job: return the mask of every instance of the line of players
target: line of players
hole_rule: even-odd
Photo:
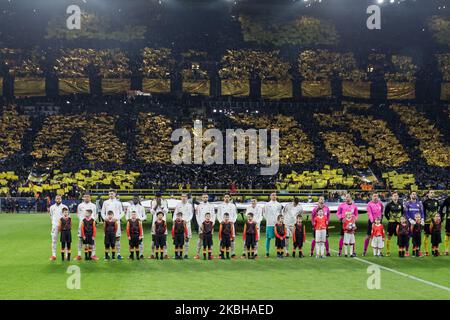
[[[374,250],[374,255],[381,256],[385,240],[385,234],[382,222],[383,212],[388,221],[387,227],[386,256],[390,256],[391,240],[394,235],[398,237],[399,256],[408,256],[410,237],[413,242],[413,256],[421,256],[421,235],[424,231],[425,255],[429,255],[428,251],[429,239],[431,237],[433,256],[439,256],[438,246],[441,241],[441,215],[447,216],[445,242],[445,254],[448,255],[448,249],[450,229],[449,198],[440,207],[434,191],[430,190],[424,202],[419,201],[415,192],[410,193],[410,199],[402,204],[396,191],[392,195],[392,201],[384,208],[376,192],[372,195],[372,199],[367,205],[368,220],[363,255],[366,255],[370,239]],[[263,206],[258,206],[256,198],[251,200],[251,204],[246,211],[247,220],[244,225],[244,250],[243,257],[254,258],[258,257],[258,243],[262,218],[266,219],[266,257],[269,257],[271,239],[275,239],[278,258],[290,255],[290,238],[293,244],[292,257],[299,249],[298,256],[303,258],[303,245],[306,235],[302,214],[303,208],[297,199],[283,207],[277,200],[277,196],[274,192],[270,197],[270,201]],[[142,224],[147,218],[145,210],[136,197],[125,212],[114,191],[110,191],[108,200],[104,202],[101,211],[101,216],[104,221],[105,239],[105,259],[121,259],[121,219],[126,215],[127,223],[126,231],[130,249],[130,258],[142,259],[144,250],[144,234]],[[212,236],[216,219],[219,223],[220,258],[236,258],[235,241],[236,234],[234,225],[237,219],[237,210],[229,194],[225,194],[224,201],[217,207],[217,214],[213,204],[208,202],[208,195],[204,194],[195,211],[195,215],[198,226],[198,238],[195,259],[199,259],[202,250],[204,259],[212,259]],[[84,244],[85,259],[97,260],[95,243],[96,231],[97,210],[86,193],[76,211],[80,222],[78,229],[78,253],[75,259],[80,260]],[[194,207],[188,200],[187,195],[183,193],[180,203],[175,207],[172,234],[174,242],[176,259],[189,258],[188,251],[192,234],[191,221],[194,216]],[[169,211],[166,200],[162,199],[159,193],[151,202],[152,225],[151,259],[167,259],[167,238],[168,230],[166,222]],[[61,232],[61,257],[70,259],[71,247],[71,220],[68,213],[68,209],[62,202],[62,198],[58,195],[50,209],[52,221],[52,253],[51,260],[56,260],[57,235]],[[340,222],[341,233],[338,255],[341,257],[343,248],[345,256],[355,256],[355,235],[358,210],[350,194],[346,194],[345,202],[340,204],[336,214]],[[313,236],[310,255],[316,250],[316,257],[330,256],[328,237],[330,210],[325,204],[324,198],[320,197],[316,207],[312,211],[311,217]]]

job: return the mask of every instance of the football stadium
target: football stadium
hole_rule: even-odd
[[[450,300],[449,238],[450,234],[450,3],[446,0],[70,0],[53,1],[0,0],[0,300],[256,300]]]

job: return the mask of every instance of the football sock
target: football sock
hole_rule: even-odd
[[[328,239],[326,239],[325,246],[327,254],[329,253],[329,243]]]
[[[344,241],[342,236],[339,241],[339,254],[343,253],[342,252],[343,242]]]
[[[369,243],[369,239],[370,238],[366,237],[364,243],[364,253],[366,253],[368,248]]]
[[[386,253],[389,254],[390,254],[390,248],[391,240],[389,237],[386,241]]]
[[[424,248],[425,252],[428,252],[429,240],[429,235],[424,235]]]
[[[445,235],[444,245],[445,247],[445,251],[447,252],[449,248],[449,235]]]
[[[68,250],[67,255],[67,260],[70,260],[71,258],[71,252],[72,251]]]
[[[270,250],[270,238],[267,237],[266,240],[266,254],[269,254]]]
[[[313,239],[311,243],[311,253],[310,251],[311,255],[313,255],[316,242],[315,243],[315,239]]]
[[[294,250],[293,249],[292,256],[295,257],[296,251]]]
[[[65,259],[65,253],[62,249],[61,253],[61,257],[63,262]]]
[[[138,261],[140,259],[139,250],[140,249],[137,249],[136,253],[136,257]]]

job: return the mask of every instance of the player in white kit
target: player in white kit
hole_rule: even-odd
[[[290,237],[292,237],[293,230],[296,222],[296,218],[298,214],[303,214],[303,209],[301,205],[300,203],[299,205],[299,199],[295,197],[293,200],[293,202],[286,205],[283,210],[284,221],[287,229],[287,234],[285,244],[285,254],[288,258],[290,250],[289,252]]]
[[[153,218],[152,221],[152,228],[153,230],[153,226],[157,220],[157,216],[158,212],[162,212],[163,214],[163,219],[167,224],[167,215],[169,211],[167,201],[164,199],[162,199],[162,194],[159,192],[157,192],[154,199],[151,201],[151,205],[150,212],[151,213]],[[152,237],[151,248],[151,254],[150,258],[153,259],[155,258],[155,247],[154,242]],[[164,259],[168,259],[169,258],[167,254],[167,245],[163,248],[164,252],[163,250]]]
[[[142,223],[147,220],[147,215],[145,209],[141,204],[140,201],[139,196],[135,195],[132,200],[130,205],[127,207],[125,216],[127,221],[131,219],[131,215],[132,211],[137,213],[137,217],[141,222]],[[140,259],[144,258],[143,252],[144,254],[144,234],[143,232],[139,245]]]
[[[198,230],[199,238],[197,244],[197,251],[196,255],[193,259],[199,259],[200,257],[200,250],[202,246],[201,233],[201,229],[200,227],[203,223],[205,219],[205,214],[209,212],[211,216],[211,220],[214,227],[214,225],[216,218],[215,210],[214,206],[210,203],[208,201],[209,197],[208,194],[203,194],[201,200],[202,200],[200,204],[196,207],[195,213],[198,226]]]
[[[78,247],[77,245],[78,252],[76,260],[81,261],[81,254],[83,243],[83,239],[81,233],[81,224],[82,220],[86,217],[86,210],[92,210],[92,218],[95,222],[98,219],[97,208],[95,204],[91,202],[91,196],[87,193],[83,195],[83,201],[77,206],[78,228]],[[96,246],[95,241],[92,247],[92,255],[91,260],[98,260],[95,253],[96,251]]]
[[[114,214],[114,219],[118,222],[118,226],[116,234],[116,243],[117,259],[122,261],[122,257],[120,251],[121,245],[120,247],[121,227],[121,220],[124,216],[124,212],[122,203],[117,199],[115,190],[109,190],[109,199],[103,202],[103,205],[101,211],[101,216],[103,220],[106,220],[108,211],[112,211]]]
[[[266,257],[269,258],[270,248],[270,240],[275,238],[275,232],[274,228],[277,221],[278,216],[282,214],[282,206],[277,200],[277,194],[273,192],[270,196],[270,201],[266,203],[263,209],[263,216],[266,221]]]
[[[58,238],[58,234],[59,232],[58,227],[60,219],[63,217],[62,211],[64,208],[68,210],[68,207],[62,203],[62,198],[59,194],[55,198],[55,204],[52,205],[49,212],[52,224],[51,235],[51,240],[52,244],[51,248],[52,254],[50,258],[51,262],[56,260],[56,254]]]
[[[231,201],[231,197],[229,193],[224,194],[224,201],[220,204],[218,205],[217,212],[217,219],[220,225],[221,222],[222,224],[224,214],[227,213],[229,214],[229,219],[233,226],[233,229],[236,230],[235,227],[235,223],[237,219],[237,210],[236,205],[232,202]],[[236,233],[234,237],[231,241],[231,258],[235,258],[236,257],[235,250],[235,242],[234,238],[236,237]]]
[[[251,213],[253,214],[253,222],[254,220],[257,225],[258,233],[258,239],[260,239],[260,224],[263,218],[263,207],[258,205],[257,203],[257,199],[252,197],[251,201],[251,205],[246,209],[245,216],[248,217],[248,214]],[[256,241],[255,250],[255,257],[259,256],[258,255],[258,242],[260,241]],[[245,258],[245,248],[246,250],[245,243],[244,244],[243,253],[242,257]]]
[[[188,202],[188,198],[187,194],[183,193],[181,196],[181,203],[179,203],[176,207],[174,212],[174,216],[176,216],[179,212],[182,213],[182,218],[185,222],[188,230],[188,237],[186,241],[183,249],[184,253],[184,259],[188,259],[189,258],[188,253],[189,245],[189,241],[192,237],[191,221],[193,217],[193,206],[192,204]]]

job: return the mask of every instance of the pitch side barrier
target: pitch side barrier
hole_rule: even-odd
[[[334,194],[342,195],[349,192],[352,194],[369,194],[376,192],[388,196],[394,190],[382,189],[369,190],[355,189],[306,189],[295,191],[288,191],[269,189],[242,189],[232,192],[228,189],[191,189],[187,190],[173,189],[128,189],[126,190],[116,190],[118,195],[129,196],[135,195],[146,196],[154,196],[158,191],[169,197],[176,196],[181,196],[181,194],[186,193],[196,196],[206,193],[209,195],[223,195],[226,193],[230,193],[234,196],[270,196],[271,193],[276,192],[279,197],[291,197],[326,196]],[[89,191],[92,195],[103,196],[107,195],[110,189],[90,189]],[[450,195],[450,190],[434,190],[439,195],[443,194]],[[411,190],[403,189],[395,190],[401,194],[408,194],[412,192]],[[428,192],[428,189],[424,190],[414,190],[420,197]]]

